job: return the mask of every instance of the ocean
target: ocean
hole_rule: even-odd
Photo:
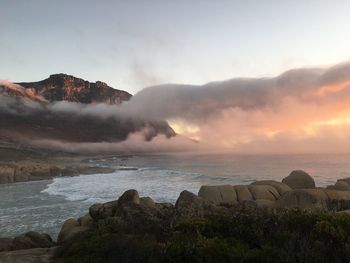
[[[56,238],[62,224],[68,218],[77,218],[87,213],[89,208],[93,203],[104,202],[117,199],[123,192],[129,189],[137,189],[141,196],[149,196],[158,202],[169,202],[174,203],[181,191],[186,190],[197,193],[201,185],[236,184],[248,184],[256,180],[270,179],[281,180],[293,170],[302,169],[312,175],[319,187],[333,184],[337,179],[350,177],[350,154],[332,155],[248,155],[226,154],[168,154],[167,155],[113,156],[102,158],[90,158],[83,161],[89,164],[99,166],[108,166],[122,169],[109,174],[102,174],[84,175],[73,177],[59,177],[49,180],[0,185],[0,237],[12,237],[21,233],[31,230],[47,233]],[[124,170],[129,167],[136,170]]]

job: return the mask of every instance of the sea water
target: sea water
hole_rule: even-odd
[[[141,196],[149,196],[158,202],[169,202],[174,203],[181,191],[186,190],[197,193],[201,185],[236,184],[248,184],[256,180],[270,179],[279,181],[295,169],[303,169],[312,175],[318,186],[324,186],[335,183],[336,179],[350,177],[350,155],[243,155],[213,154],[209,155],[179,154],[164,155],[130,156],[123,157],[113,156],[102,158],[90,158],[83,161],[94,166],[108,166],[118,169],[114,173],[104,174],[83,175],[74,177],[59,177],[49,180],[0,185],[0,237],[11,237],[30,230],[48,233],[55,238],[63,222],[70,217],[77,218],[87,213],[89,207],[94,203],[101,203],[117,199],[123,192],[129,189],[137,189]],[[124,170],[128,167],[136,170]]]

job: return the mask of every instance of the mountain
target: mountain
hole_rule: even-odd
[[[49,102],[58,101],[66,101],[83,103],[87,104],[94,103],[119,104],[130,99],[132,95],[125,91],[112,88],[105,83],[100,81],[94,83],[69,75],[60,73],[62,74],[58,74],[50,75],[49,78],[36,82],[25,82],[17,83],[19,86],[24,87],[27,92],[36,96],[40,97]]]
[[[151,140],[160,133],[168,138],[177,135],[166,121],[142,118],[125,113],[121,114],[118,110],[122,103],[130,99],[132,95],[125,91],[115,89],[100,81],[93,83],[65,74],[55,74],[44,80],[36,82],[24,82],[18,83],[0,82],[0,143],[3,138],[23,143],[31,143],[35,141],[46,141],[82,143],[86,142],[93,143],[119,142],[127,139],[133,133],[139,133],[143,135],[145,140]]]

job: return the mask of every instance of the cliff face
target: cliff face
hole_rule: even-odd
[[[103,82],[99,81],[93,83],[70,75],[62,74],[55,74],[44,80],[36,82],[28,82],[16,83],[25,88],[26,91],[39,97],[43,98],[49,102],[58,101],[66,101],[83,103],[87,104],[92,103],[119,104],[130,99],[132,95],[125,91],[114,89]]]

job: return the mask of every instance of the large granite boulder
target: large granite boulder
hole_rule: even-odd
[[[11,250],[29,249],[34,248],[47,248],[52,247],[54,243],[53,242],[50,236],[46,234],[41,234],[37,232],[31,231],[21,235],[14,238],[11,246]]]
[[[79,218],[78,217],[78,222],[80,226],[87,227],[88,227],[92,226],[93,222],[93,218],[88,214],[86,214],[86,215]]]
[[[140,200],[140,204],[146,206],[152,207],[154,208],[156,207],[156,203],[154,202],[152,198],[148,197],[141,197]]]
[[[328,210],[333,211],[340,211],[350,209],[350,191],[337,190],[329,189],[324,189],[324,191],[326,194],[328,198],[328,203],[327,201],[328,209]]]
[[[233,186],[229,185],[222,185],[212,186],[204,185],[203,187],[202,185],[198,193],[198,196],[208,201],[210,201],[216,204],[224,204],[222,203],[230,204],[237,203],[237,195],[235,190]]]
[[[66,220],[62,226],[61,230],[59,233],[57,240],[58,243],[63,243],[68,241],[72,239],[78,235],[88,230],[90,228],[87,226],[81,226],[78,221],[78,220],[71,218],[67,220]]]
[[[279,195],[283,195],[284,193],[289,191],[292,190],[291,187],[284,183],[275,181],[273,180],[263,180],[259,181],[256,181],[250,184],[253,185],[269,185],[273,187],[278,191]]]
[[[318,189],[296,189],[285,193],[278,199],[276,203],[276,207],[283,208],[290,208],[313,209],[320,209],[332,211],[340,211],[350,209],[350,191],[342,191],[338,190],[317,188]]]
[[[273,201],[277,200],[280,196],[280,195],[277,190],[273,186],[267,185],[249,185],[248,188],[252,195],[254,200],[268,200]]]
[[[229,210],[227,209],[226,204],[217,205],[210,201],[208,201],[186,190],[181,192],[176,202],[175,207],[175,213],[176,211],[175,217],[173,221],[173,225],[180,221],[185,219],[194,218],[203,218],[214,215],[228,215]]]
[[[350,186],[346,181],[342,180],[338,180],[335,184],[331,186],[327,186],[327,189],[330,189],[342,191],[350,191]]]
[[[237,199],[239,202],[249,200],[254,200],[254,198],[247,185],[235,185],[234,188],[236,192],[237,196]]]
[[[8,251],[12,249],[12,245],[13,239],[11,238],[0,238],[0,252],[4,251]]]
[[[55,248],[31,248],[33,249],[29,249],[12,251],[1,252],[0,255],[0,263],[49,263],[54,262],[54,258]]]
[[[89,213],[91,217],[94,221],[98,221],[100,219],[104,219],[109,217],[113,217],[117,209],[118,205],[118,201],[111,201],[103,204],[98,203],[93,205],[89,208]]]
[[[287,192],[280,197],[276,202],[276,207],[283,208],[290,208],[311,209],[323,209],[327,210],[328,208],[327,204],[328,200],[328,197],[325,192],[321,189],[294,189],[294,190]]]
[[[281,182],[287,185],[293,189],[313,189],[317,186],[315,186],[315,182],[314,180],[309,174],[302,170],[295,170],[291,172],[289,176],[285,177]]]
[[[133,189],[130,189],[123,193],[123,195],[119,197],[118,202],[118,204],[127,203],[132,202],[130,203],[140,204],[140,199],[139,195],[137,191]]]

